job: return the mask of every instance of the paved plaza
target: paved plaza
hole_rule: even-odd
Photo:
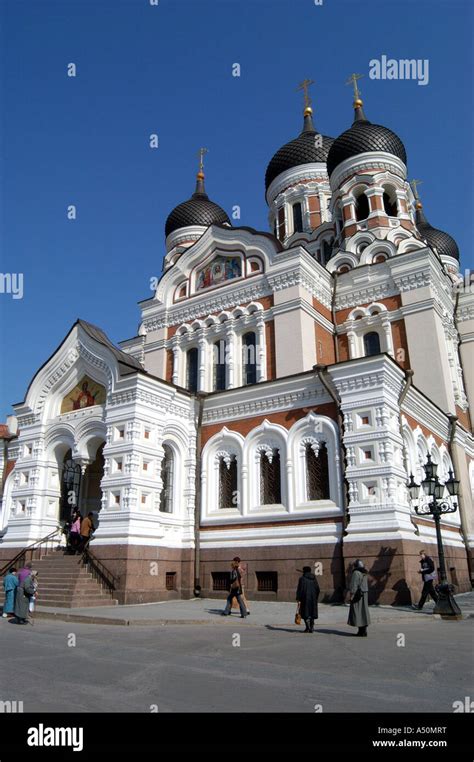
[[[65,621],[37,617],[34,626],[19,626],[1,619],[2,652],[9,657],[2,659],[2,700],[24,701],[24,711],[129,712],[232,712],[436,712],[453,712],[453,703],[473,695],[472,662],[473,594],[456,597],[466,617],[461,621],[445,622],[429,613],[387,607],[370,608],[373,622],[367,639],[354,637],[354,630],[346,625],[347,606],[321,606],[315,634],[306,634],[292,623],[295,605],[284,603],[253,603],[251,616],[244,622],[236,613],[230,618],[220,618],[221,602],[212,600],[175,602],[140,606],[114,607],[115,619],[130,626],[86,623],[88,615],[104,620],[114,612],[106,609],[83,610],[84,621]]]

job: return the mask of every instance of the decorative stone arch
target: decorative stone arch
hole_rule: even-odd
[[[427,248],[427,244],[417,239],[412,236],[403,241],[398,245],[398,253],[401,254],[423,249]]]
[[[412,239],[413,237],[412,233],[402,228],[398,227],[399,228],[392,228],[387,232],[386,240],[392,243],[397,247],[399,247],[400,243],[405,240]]]
[[[385,240],[383,241],[379,240],[375,240],[368,246],[364,250],[361,255],[360,264],[373,264],[378,255],[384,255],[388,258],[394,257],[398,250],[392,242]]]
[[[263,452],[268,457],[271,452],[278,448],[280,455],[281,497],[281,505],[288,509],[288,480],[287,429],[279,424],[272,423],[266,418],[261,424],[253,429],[247,436],[245,440],[243,464],[248,474],[248,480],[247,491],[249,512],[261,508],[260,495],[260,459]]]
[[[380,351],[394,356],[394,349],[392,332],[388,308],[382,303],[374,302],[366,307],[357,307],[352,310],[344,324],[348,338],[349,354],[351,359],[365,356],[364,338],[367,333],[374,332],[378,334],[380,343]]]
[[[359,261],[358,257],[354,254],[345,251],[339,253],[332,257],[326,267],[329,272],[332,273],[339,269],[340,266],[347,264],[352,269],[358,266]]]
[[[229,516],[242,515],[247,512],[248,507],[245,501],[245,487],[247,472],[244,468],[243,458],[244,448],[244,438],[240,433],[230,430],[225,426],[208,440],[202,451],[202,470],[201,474],[202,494],[201,519],[205,520],[214,517],[224,518]],[[237,489],[240,494],[236,504],[235,508],[220,510],[219,505],[219,464],[221,457],[225,460],[235,458],[237,462]]]
[[[360,256],[362,254],[361,247],[364,246],[364,250],[372,243],[374,242],[375,238],[373,234],[367,231],[359,231],[353,235],[347,243],[346,250],[352,253]]]
[[[185,425],[177,421],[168,421],[165,426],[160,437],[160,442],[157,447],[156,467],[157,495],[157,507],[159,508],[162,485],[161,472],[162,461],[164,456],[164,445],[168,445],[172,449],[174,459],[173,492],[172,502],[173,506],[172,516],[184,518],[194,511],[194,499],[195,489],[194,482],[189,482],[187,476],[195,467],[195,437],[190,438],[189,432]]]
[[[106,442],[107,436],[107,428],[104,420],[90,419],[85,421],[79,421],[75,431],[75,446],[73,454],[79,458],[84,462],[90,461],[94,459],[99,447]]]
[[[420,483],[425,477],[424,466],[426,462],[427,455],[430,451],[429,443],[428,442],[420,427],[417,427],[414,432],[416,447],[417,473],[414,474],[416,482]]]
[[[308,415],[296,422],[289,430],[287,444],[290,493],[290,511],[301,505],[316,504],[307,500],[306,444],[310,444],[314,448],[318,448],[323,441],[326,445],[328,460],[329,490],[330,498],[323,504],[332,503],[343,511],[342,474],[340,458],[339,435],[337,424],[331,418],[310,412]]]

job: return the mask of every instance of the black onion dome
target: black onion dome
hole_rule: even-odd
[[[329,152],[327,163],[328,174],[331,175],[336,168],[345,160],[357,155],[368,152],[384,152],[396,156],[406,165],[407,159],[405,148],[399,137],[389,129],[381,125],[374,124],[367,120],[361,106],[356,106],[355,119],[351,127],[340,135],[333,143]]]
[[[265,180],[266,191],[274,179],[279,175],[290,168],[309,163],[325,163],[334,138],[322,135],[322,146],[316,145],[315,136],[318,134],[314,126],[312,119],[311,114],[307,112],[304,119],[304,126],[302,131],[298,137],[282,146],[275,154],[269,163],[266,171]]]
[[[456,241],[447,233],[432,227],[426,219],[420,205],[416,210],[416,225],[422,239],[426,240],[429,246],[436,248],[440,256],[449,256],[459,260],[459,250]]]
[[[227,214],[220,206],[210,200],[205,191],[204,186],[204,175],[198,175],[196,190],[191,198],[175,207],[171,212],[168,217],[165,224],[165,237],[179,228],[196,225],[207,227],[213,224],[221,224],[226,223],[231,224]]]

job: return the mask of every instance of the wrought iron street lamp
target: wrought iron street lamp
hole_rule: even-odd
[[[419,486],[411,473],[407,486],[415,511],[419,516],[428,515],[433,516],[435,523],[438,549],[440,581],[436,588],[438,595],[438,601],[435,606],[434,613],[447,617],[458,618],[462,616],[461,611],[453,596],[454,589],[453,585],[449,584],[447,578],[443,544],[440,525],[442,515],[455,512],[458,507],[456,500],[459,494],[459,480],[455,479],[453,472],[449,469],[449,477],[445,483],[440,482],[437,472],[438,465],[432,462],[430,455],[427,455],[427,462],[424,467],[425,477]]]

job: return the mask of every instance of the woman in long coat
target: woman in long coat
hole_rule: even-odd
[[[34,595],[35,591],[34,582],[34,573],[32,573],[22,581],[21,581],[17,589],[15,604],[15,615],[19,624],[26,624],[28,618],[30,598]]]
[[[7,574],[4,578],[3,583],[5,594],[3,609],[3,618],[14,615],[16,590],[18,586],[17,569],[11,566]]]
[[[350,586],[350,607],[348,619],[348,625],[358,627],[357,636],[367,637],[367,628],[370,623],[370,618],[368,602],[368,574],[361,560],[357,560],[354,564],[354,569],[351,577]]]
[[[311,566],[303,566],[303,574],[299,580],[296,595],[296,599],[298,603],[298,609],[301,616],[305,622],[306,628],[303,632],[314,632],[314,620],[318,618],[318,600],[320,589],[316,577],[311,571]]]

